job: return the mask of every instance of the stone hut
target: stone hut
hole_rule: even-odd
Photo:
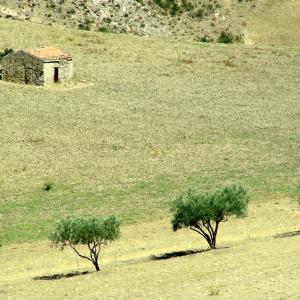
[[[73,75],[73,65],[72,58],[57,48],[53,47],[49,47],[45,48],[26,49],[4,56],[0,61],[0,80],[10,81],[12,82],[29,84],[42,86],[49,85],[70,80]]]

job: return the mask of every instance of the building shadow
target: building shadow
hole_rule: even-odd
[[[73,277],[77,276],[86,275],[94,272],[86,271],[81,272],[75,271],[76,272],[65,273],[49,275],[33,277],[33,280],[58,280]]]

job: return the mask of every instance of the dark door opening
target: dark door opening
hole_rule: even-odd
[[[54,69],[54,83],[57,83],[59,80],[59,69],[60,68],[56,67]]]
[[[29,84],[30,80],[30,73],[29,75],[30,71],[29,69],[25,69],[25,79],[24,77],[25,81],[25,84]]]

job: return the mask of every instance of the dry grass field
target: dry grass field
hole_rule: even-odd
[[[75,81],[69,85],[48,89],[0,82],[0,125],[1,146],[0,150],[1,234],[4,243],[23,241],[45,238],[52,222],[62,216],[77,214],[98,214],[117,212],[125,223],[153,220],[168,216],[168,202],[174,195],[190,186],[207,189],[233,182],[244,184],[255,199],[261,199],[286,196],[299,184],[299,119],[300,53],[298,48],[270,47],[258,47],[181,42],[159,39],[68,30],[64,28],[41,26],[35,24],[0,20],[0,48],[11,47],[16,49],[54,44],[73,55],[76,71]],[[53,189],[47,192],[43,190],[44,183],[53,183]]]
[[[245,32],[249,42],[252,43],[262,45],[274,45],[295,46],[300,47],[300,5],[298,0],[288,0],[284,1],[276,0],[270,0],[268,1],[261,1],[259,9],[254,12],[248,12],[244,15],[246,24],[244,32]],[[241,10],[239,14],[243,14]]]
[[[249,216],[242,220],[234,219],[222,224],[219,239],[219,249],[212,251],[205,251],[206,245],[196,234],[186,231],[172,233],[166,220],[126,226],[122,229],[123,235],[121,240],[110,245],[106,248],[101,259],[102,271],[95,273],[91,265],[77,259],[75,255],[68,251],[60,252],[49,247],[48,242],[37,242],[11,245],[4,248],[0,260],[2,271],[0,275],[0,299],[7,299],[243,299],[300,299],[299,259],[300,235],[273,238],[279,234],[300,229],[299,206],[286,199],[280,201],[250,205]],[[191,249],[198,253],[191,255],[158,260],[153,260],[153,256],[158,258],[169,253],[174,255],[178,252]],[[89,274],[54,280],[55,276],[89,271]]]
[[[300,183],[300,48],[277,46],[225,45],[111,34],[95,33],[0,19],[0,49],[7,47],[16,49],[51,45],[59,47],[73,56],[76,74],[72,83],[50,88],[43,88],[0,82],[0,224],[1,250],[0,299],[215,299],[299,299],[299,252],[300,248],[299,235],[283,238],[273,238],[275,234],[300,230],[299,206],[289,198]],[[192,186],[204,190],[212,189],[229,183],[239,183],[249,190],[252,200],[248,218],[241,220],[231,220],[221,226],[219,250],[204,252],[206,245],[195,234],[184,231],[173,234],[169,224],[169,202],[174,196]],[[123,238],[103,252],[103,271],[59,280],[32,280],[35,277],[93,269],[67,252],[62,253],[50,248],[45,240],[52,224],[56,219],[70,215],[99,215],[116,212],[123,221]],[[149,256],[191,249],[200,249],[198,254],[164,260],[150,260]],[[45,183],[53,186],[48,192],[44,190]]]

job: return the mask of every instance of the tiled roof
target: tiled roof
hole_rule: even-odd
[[[44,48],[40,48],[24,49],[23,51],[28,54],[36,57],[42,60],[47,61],[54,61],[62,59],[71,59],[71,57],[67,54],[63,52],[59,49],[54,47],[48,47]]]

